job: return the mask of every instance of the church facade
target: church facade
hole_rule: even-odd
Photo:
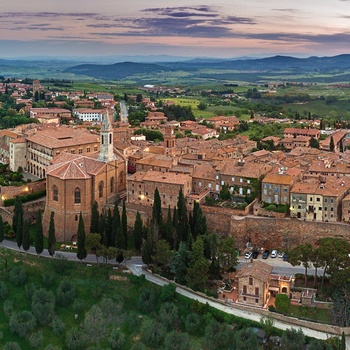
[[[54,159],[51,165],[47,167],[47,181],[46,186],[47,192],[45,209],[43,219],[43,227],[45,235],[48,231],[51,212],[55,213],[54,214],[56,241],[68,242],[76,239],[80,212],[82,213],[87,234],[90,228],[91,214],[92,204],[96,201],[100,210],[105,207],[108,203],[113,203],[118,197],[120,193],[126,190],[126,162],[124,158],[113,146],[113,131],[107,114],[104,119],[101,131],[100,140],[100,152],[89,156],[64,153]]]

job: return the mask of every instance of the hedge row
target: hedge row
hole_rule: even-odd
[[[24,195],[19,197],[22,203],[28,202],[42,197],[46,196],[46,190],[42,190],[37,192]],[[4,206],[6,207],[14,205],[15,199],[16,198],[11,198],[13,199],[5,199],[4,202]]]

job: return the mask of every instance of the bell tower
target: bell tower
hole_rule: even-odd
[[[165,130],[163,138],[164,138],[164,143],[165,153],[168,155],[174,155],[176,150],[175,147],[175,136],[174,129],[171,125],[167,125],[166,127],[165,125]]]
[[[103,116],[102,129],[101,127],[100,138],[100,153],[98,157],[98,160],[107,163],[116,159],[116,158],[113,151],[113,130],[111,125],[110,122],[108,111],[106,111],[106,112]]]

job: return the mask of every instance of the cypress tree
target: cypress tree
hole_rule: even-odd
[[[174,231],[172,220],[170,204],[168,207],[167,220],[164,227],[164,230],[167,242],[168,242],[172,250],[173,249],[174,249]]]
[[[90,233],[99,233],[99,218],[98,203],[95,201],[92,206],[91,215]]]
[[[42,219],[42,215],[40,210],[39,210],[36,217],[36,229],[35,248],[36,252],[38,256],[42,253],[43,249],[43,234]]]
[[[55,246],[56,240],[55,233],[54,214],[54,212],[51,212],[50,217],[49,227],[48,236],[48,248],[47,248],[50,255],[53,257],[55,253]]]
[[[3,242],[4,238],[4,224],[1,214],[0,216],[0,243]]]
[[[117,234],[118,228],[119,228],[121,224],[121,220],[118,206],[117,202],[115,202],[114,207],[112,222],[112,227],[113,235],[115,238],[115,242],[117,239]]]
[[[149,238],[145,240],[144,241],[142,247],[142,262],[148,265],[152,263],[152,253],[153,255],[152,243],[150,239]]]
[[[127,228],[127,219],[126,208],[125,201],[123,201],[123,205],[122,216],[121,221],[122,233],[124,236],[125,245],[125,249],[129,248],[128,247],[128,243]]]
[[[115,244],[115,239],[113,239],[112,226],[113,228],[112,221],[112,216],[110,208],[108,210],[106,224],[106,237],[107,245],[108,247],[113,246],[114,248]]]
[[[331,136],[330,143],[330,151],[333,152],[334,152],[335,146],[333,136]]]
[[[28,219],[25,219],[23,225],[23,248],[25,251],[26,252],[29,250],[30,246],[30,225]]]
[[[23,241],[23,216],[19,215],[17,219],[16,234],[16,241],[19,249],[22,245]]]
[[[178,226],[178,212],[176,207],[174,207],[173,214],[173,247],[176,251],[177,250],[180,242],[180,238],[178,234],[179,231]]]
[[[135,249],[140,252],[142,244],[143,224],[140,213],[137,211],[136,217],[134,225],[134,241]]]
[[[12,226],[15,233],[17,233],[17,229],[18,219],[20,216],[21,220],[21,224],[23,224],[23,207],[20,199],[18,196],[15,198],[14,205],[14,212],[12,222]]]
[[[82,261],[82,260],[86,258],[87,254],[85,247],[85,237],[86,239],[85,232],[85,228],[83,219],[82,212],[80,212],[78,225],[77,238],[77,249],[78,247],[77,255],[78,259]]]
[[[177,234],[180,239],[180,241],[188,242],[190,234],[190,229],[188,221],[186,203],[183,193],[182,188],[180,187],[178,199],[177,209],[178,221]]]
[[[155,223],[160,227],[162,223],[162,219],[161,200],[160,195],[158,189],[159,188],[156,188],[154,194],[154,199],[152,213],[152,222]]]
[[[98,233],[100,234],[101,238],[101,244],[104,244],[102,245],[107,246],[106,231],[106,221],[105,214],[103,213],[101,213],[99,220],[99,226]]]
[[[122,228],[120,225],[117,230],[116,245],[117,248],[122,249],[126,249],[125,246],[125,238],[123,233]]]

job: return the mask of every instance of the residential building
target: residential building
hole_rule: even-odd
[[[34,118],[38,120],[43,124],[48,123],[52,123],[59,124],[60,122],[60,118],[62,117],[67,118],[71,118],[71,113],[69,110],[60,108],[31,108],[30,111],[30,118]]]
[[[241,270],[237,273],[238,285],[238,302],[240,303],[262,307],[267,303],[269,296],[269,283],[270,277],[273,267],[261,261],[256,261],[256,262],[244,264]]]
[[[320,136],[321,134],[320,130],[316,129],[311,129],[293,128],[286,128],[284,131],[284,136],[285,138],[292,137],[297,137],[301,136],[312,137],[317,140]]]
[[[190,175],[181,173],[154,171],[150,170],[146,172],[140,171],[127,177],[127,198],[129,203],[140,204],[140,205],[153,206],[154,194],[156,187],[160,194],[162,207],[166,208],[170,205],[171,208],[177,205],[178,197],[180,189],[181,188],[185,198],[192,192],[192,179]]]
[[[335,222],[341,220],[342,210],[342,200],[350,192],[350,178],[346,177],[337,178],[331,177],[323,177],[321,176],[316,178],[309,178],[299,182],[295,183],[290,192],[290,216],[293,218],[298,218],[310,221]]]
[[[104,114],[106,113],[106,109],[98,109],[82,108],[78,108],[73,110],[73,115],[83,121],[96,122],[102,122]]]

